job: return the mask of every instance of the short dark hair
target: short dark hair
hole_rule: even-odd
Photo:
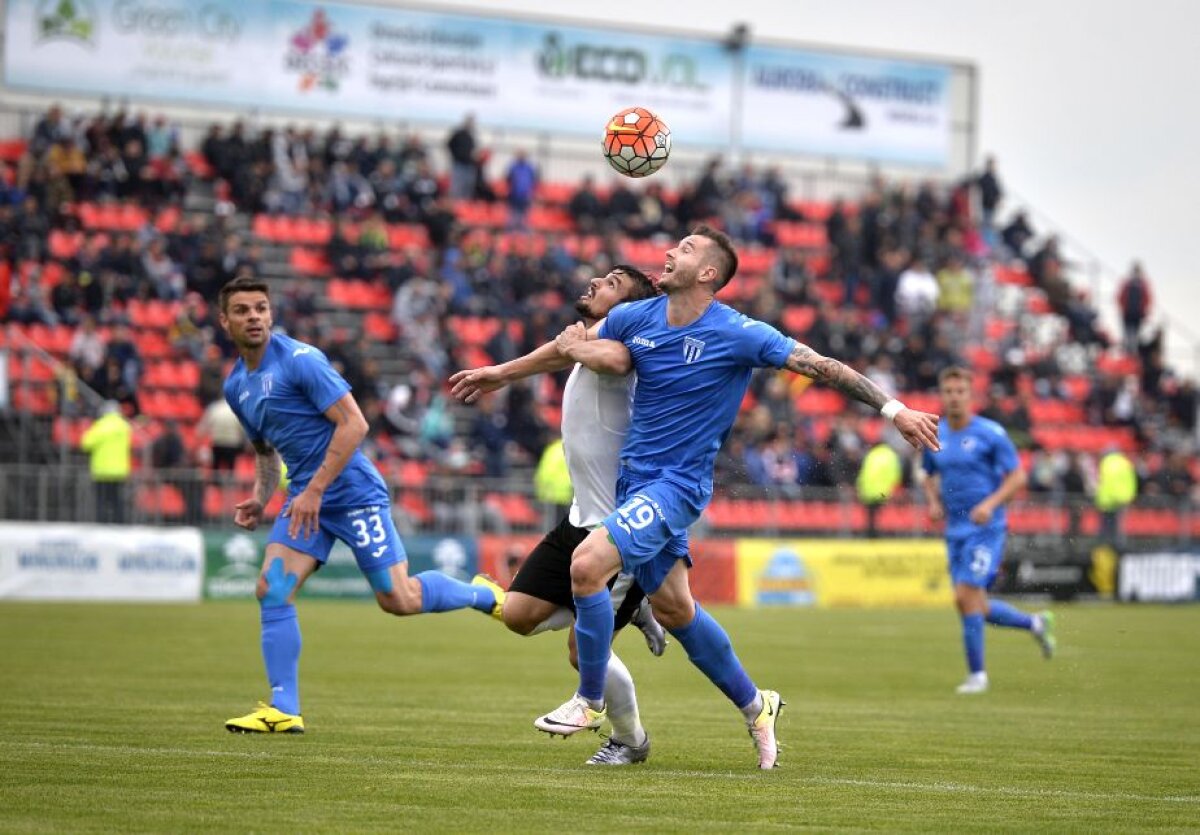
[[[703,224],[694,228],[690,234],[694,236],[704,237],[713,243],[717,251],[716,261],[715,265],[718,273],[716,291],[724,288],[737,272],[739,260],[731,238],[725,233],[707,225]]]
[[[626,301],[637,301],[652,298],[657,295],[657,288],[647,274],[628,264],[615,264],[610,271],[620,273],[628,277],[631,281],[630,293]]]
[[[226,283],[219,292],[218,300],[221,313],[227,313],[229,299],[233,294],[241,292],[260,292],[269,297],[269,288],[266,282],[261,279],[247,276],[239,276]]]
[[[946,368],[939,372],[938,377],[939,385],[949,380],[958,379],[971,383],[973,379],[973,372],[969,369],[962,366],[953,365]]]

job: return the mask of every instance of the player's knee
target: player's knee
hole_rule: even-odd
[[[597,555],[586,542],[575,551],[572,558],[570,573],[573,591],[586,594],[598,591],[603,587],[608,579],[604,572]]]
[[[689,625],[695,617],[695,604],[690,598],[686,599],[671,597],[664,597],[660,599],[652,599],[651,604],[654,617],[663,628],[670,630],[683,628]]]
[[[538,624],[532,617],[531,613],[524,608],[516,605],[510,605],[507,599],[502,609],[502,618],[505,625],[510,631],[522,635],[529,635]]]

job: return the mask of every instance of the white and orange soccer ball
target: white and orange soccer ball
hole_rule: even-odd
[[[671,135],[667,124],[652,111],[641,107],[632,107],[620,111],[608,121],[603,135],[602,144],[603,153],[612,168],[622,175],[635,178],[647,177],[661,168],[667,161],[671,148]]]

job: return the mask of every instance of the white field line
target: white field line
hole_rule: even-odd
[[[863,788],[932,793],[992,795],[1028,799],[1051,798],[1181,804],[1200,804],[1200,795],[1154,795],[1124,792],[1092,792],[1050,788],[1026,788],[1007,786],[987,786],[950,782],[921,782],[811,776],[791,781],[810,785],[859,787]],[[283,759],[282,753],[263,751],[241,751],[121,745],[101,745],[84,743],[0,742],[0,750],[11,749],[116,753],[201,758],[226,758],[260,760]],[[543,776],[561,775],[574,782],[578,777],[575,769],[535,768],[477,763],[452,763],[406,760],[403,764],[423,766],[434,770],[539,774]],[[658,776],[697,779],[744,780],[763,779],[755,771],[731,772],[651,768],[636,772]],[[353,765],[398,765],[401,761],[397,758],[344,756],[321,754],[307,759],[319,762]],[[421,779],[434,778],[434,772],[422,772]]]

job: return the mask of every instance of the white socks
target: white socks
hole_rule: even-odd
[[[569,608],[561,607],[555,610],[553,614],[535,626],[533,630],[527,634],[531,636],[539,634],[549,631],[558,631],[570,627],[574,620],[574,615]]]
[[[761,712],[763,708],[763,700],[762,691],[758,690],[753,700],[747,705],[740,708],[748,724],[753,723]]]
[[[635,747],[644,744],[646,737],[644,729],[641,724],[633,679],[625,665],[614,653],[610,655],[605,682],[604,694],[608,710],[608,716],[613,728],[613,740]]]

